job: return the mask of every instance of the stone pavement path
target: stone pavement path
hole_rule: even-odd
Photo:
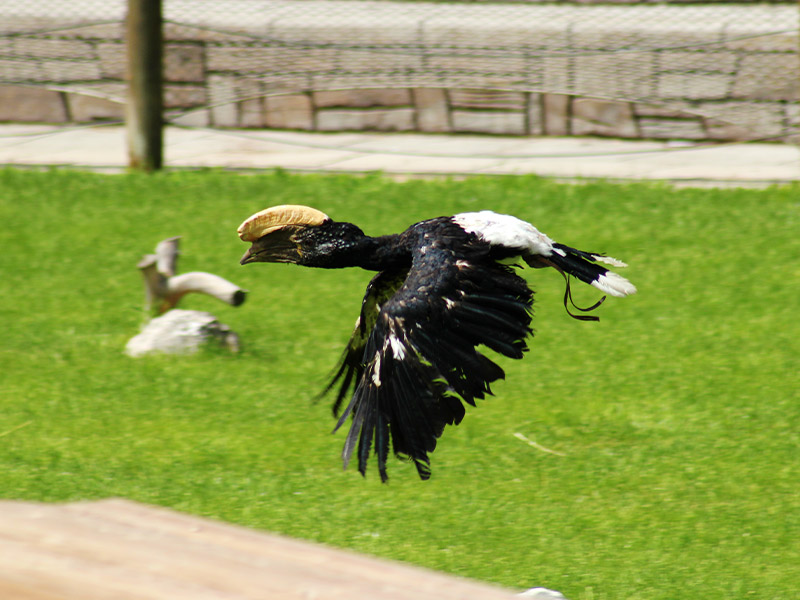
[[[783,144],[739,144],[700,146],[665,142],[586,138],[552,138],[422,134],[414,133],[316,133],[261,130],[221,130],[169,127],[165,131],[165,167],[172,168],[283,169],[304,172],[381,172],[398,176],[495,175],[533,174],[561,179],[661,180],[682,184],[759,186],[800,181],[800,147]],[[68,127],[10,124],[0,125],[0,165],[27,166],[59,166],[116,171],[127,167],[126,129],[120,126]]]

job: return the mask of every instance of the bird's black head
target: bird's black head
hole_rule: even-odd
[[[320,211],[309,207],[297,205],[283,205],[269,208],[254,214],[242,223],[238,230],[240,238],[252,244],[240,261],[242,265],[254,262],[281,262],[328,268],[354,265],[353,257],[358,251],[358,244],[365,236],[359,228],[349,223],[336,222]]]

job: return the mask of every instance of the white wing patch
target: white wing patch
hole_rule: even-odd
[[[553,240],[529,223],[512,216],[495,213],[491,211],[481,211],[479,212],[461,213],[454,216],[452,220],[467,232],[475,234],[482,240],[493,246],[501,246],[515,249],[526,250],[533,254],[548,256],[553,252]]]
[[[380,351],[377,351],[374,358],[371,366],[372,372],[371,376],[372,382],[376,387],[380,387],[382,383],[380,378],[381,360],[381,355]]]
[[[404,360],[406,356],[406,349],[402,341],[399,339],[392,333],[387,338],[388,345],[390,346],[393,354],[393,357],[398,360]]]

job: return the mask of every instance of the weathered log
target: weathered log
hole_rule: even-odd
[[[177,264],[179,253],[180,236],[175,236],[161,241],[157,244],[155,249],[156,263],[157,270],[165,276],[170,277],[177,273]]]
[[[142,273],[145,285],[145,293],[146,309],[150,312],[160,315],[177,306],[183,296],[189,293],[204,293],[233,306],[239,306],[245,301],[247,292],[238,286],[219,276],[204,272],[193,272],[177,275],[177,261],[179,254],[179,236],[162,240],[156,247],[155,254],[146,254],[137,265]]]

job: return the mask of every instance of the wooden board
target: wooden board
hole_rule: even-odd
[[[417,568],[209,520],[123,500],[113,499],[63,505],[0,501],[0,597],[4,600],[104,600],[161,599],[178,600],[282,599],[413,600],[508,600],[514,593],[502,589]]]

